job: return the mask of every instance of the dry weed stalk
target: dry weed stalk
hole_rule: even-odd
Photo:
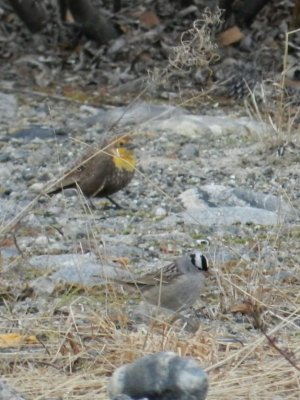
[[[172,48],[172,53],[169,58],[169,62],[171,66],[177,69],[188,69],[191,67],[207,68],[211,63],[217,60],[219,56],[216,50],[217,44],[212,42],[212,36],[211,32],[212,28],[220,23],[220,19],[222,12],[218,9],[213,13],[207,8],[203,14],[203,18],[194,21],[192,28],[186,31],[181,34],[180,45]]]
[[[250,116],[256,119],[266,126],[266,138],[260,138],[262,142],[266,139],[270,142],[271,146],[283,146],[288,143],[292,142],[293,136],[293,132],[292,132],[295,122],[299,116],[300,110],[298,106],[294,111],[286,97],[286,76],[288,69],[288,53],[290,36],[300,31],[299,29],[285,33],[285,46],[283,60],[283,69],[281,75],[281,79],[279,83],[275,82],[273,84],[273,89],[272,98],[267,95],[263,84],[261,85],[260,92],[260,101],[257,100],[255,93],[249,90],[251,104],[245,103]],[[278,154],[280,155],[280,150],[278,150]]]

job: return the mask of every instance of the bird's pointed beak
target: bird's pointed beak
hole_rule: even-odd
[[[130,150],[134,150],[136,147],[136,145],[132,142],[128,143],[127,143],[125,147],[126,147],[126,149]]]

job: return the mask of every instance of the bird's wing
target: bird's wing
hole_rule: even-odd
[[[162,269],[159,270],[154,272],[155,273],[149,272],[148,272],[140,276],[133,275],[129,277],[123,277],[116,279],[112,279],[116,282],[122,284],[127,284],[131,286],[134,285],[139,287],[148,286],[154,286],[159,284],[161,280],[163,284],[167,283],[166,279],[164,279],[162,274],[161,273]]]
[[[113,279],[116,283],[125,284],[132,286],[137,286],[141,288],[149,286],[157,286],[161,284],[165,285],[170,283],[170,275],[172,280],[177,277],[183,275],[178,269],[176,264],[174,262],[167,265],[153,272],[148,272],[144,274],[139,276],[133,275],[127,278]]]
[[[138,277],[137,282],[138,283],[142,285],[146,285],[153,286],[161,284],[168,284],[171,278],[172,280],[178,276],[183,274],[179,272],[175,263],[171,263],[163,267],[156,271],[147,273],[142,275],[143,276]]]
[[[72,187],[76,187],[76,183],[78,183],[88,164],[94,160],[93,158],[85,163],[83,162],[86,160],[90,158],[95,151],[90,150],[85,153],[81,159],[72,165],[65,173],[63,178],[55,185],[53,187],[47,194],[54,194],[62,190],[63,189],[71,188]]]
[[[82,172],[82,170],[76,170],[66,174],[62,180],[61,180],[48,191],[47,194],[51,195],[56,193],[62,190],[63,189],[71,188],[72,187],[76,187],[76,183],[79,182]]]

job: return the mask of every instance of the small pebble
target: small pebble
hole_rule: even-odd
[[[46,246],[48,243],[48,237],[46,236],[42,236],[42,235],[38,237],[35,240],[35,245],[42,246]]]
[[[29,187],[30,191],[34,192],[35,193],[40,193],[43,189],[45,187],[45,183],[37,182],[33,184]]]
[[[154,212],[155,217],[163,217],[167,215],[167,213],[166,209],[165,209],[161,207],[157,207]]]

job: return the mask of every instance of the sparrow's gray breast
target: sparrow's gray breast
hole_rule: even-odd
[[[192,263],[190,256],[185,256],[178,259],[175,263],[177,274],[165,284],[158,284],[158,285],[146,288],[143,292],[145,300],[152,304],[156,305],[176,311],[179,311],[191,306],[195,303],[198,298],[200,293],[204,286],[205,280],[203,272]]]
[[[145,300],[152,304],[161,306],[175,311],[179,311],[183,309],[193,305],[199,296],[201,290],[204,286],[204,276],[199,272],[198,275],[192,274],[188,274],[182,275],[176,278],[173,282],[166,285],[155,286],[147,290],[143,293]]]

